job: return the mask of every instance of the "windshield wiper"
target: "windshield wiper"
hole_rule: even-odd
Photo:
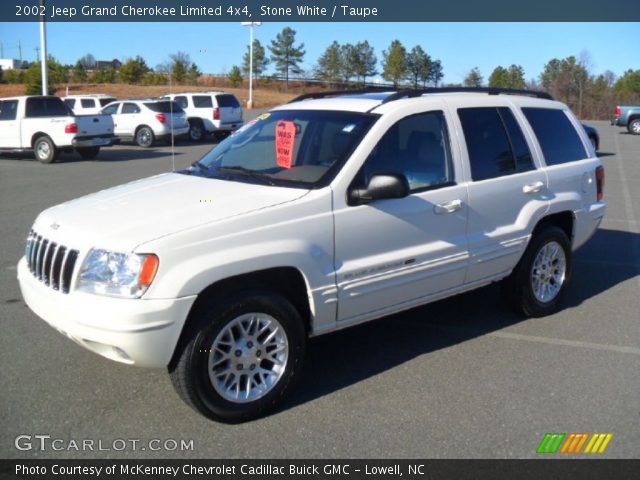
[[[273,181],[269,179],[267,175],[251,170],[239,165],[232,165],[228,166],[222,166],[217,169],[220,171],[239,174],[272,186],[277,185]]]

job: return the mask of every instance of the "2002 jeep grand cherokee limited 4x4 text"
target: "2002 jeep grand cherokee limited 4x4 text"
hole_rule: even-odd
[[[524,316],[539,317],[556,311],[571,272],[573,250],[587,242],[606,213],[603,197],[604,169],[582,127],[567,107],[543,93],[480,89],[471,92],[427,89],[415,91],[308,94],[258,117],[218,145],[190,168],[129,183],[47,209],[35,221],[17,270],[26,304],[48,323],[84,347],[113,360],[145,367],[167,367],[179,396],[209,418],[232,422],[256,418],[276,406],[290,391],[300,373],[307,338],[384,316],[498,281],[513,307]]]

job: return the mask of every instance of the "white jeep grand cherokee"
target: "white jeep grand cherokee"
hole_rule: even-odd
[[[276,406],[292,388],[300,372],[307,338],[367,321],[499,281],[511,305],[523,315],[535,317],[556,312],[571,272],[572,252],[588,240],[604,217],[603,168],[579,122],[566,106],[541,93],[483,89],[460,91],[427,89],[380,93],[308,94],[255,119],[212,150],[190,168],[126,184],[47,209],[35,221],[17,272],[26,305],[51,325],[81,345],[112,360],[147,367],[167,367],[178,393],[189,405],[210,418],[232,422],[256,418]]]

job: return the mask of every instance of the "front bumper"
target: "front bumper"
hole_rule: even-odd
[[[17,274],[22,294],[26,304],[33,312],[54,328],[85,348],[112,360],[143,367],[158,368],[166,367],[172,356],[186,318],[197,296],[192,296],[175,299],[148,300],[142,299],[126,299],[103,296],[73,290],[67,295],[48,287],[31,274],[24,257],[18,264]]]

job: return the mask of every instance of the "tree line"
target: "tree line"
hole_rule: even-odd
[[[268,69],[272,66],[276,77],[283,80],[287,89],[290,78],[304,76],[320,80],[332,87],[350,88],[368,84],[366,80],[379,75],[394,88],[441,86],[493,87],[538,90],[545,90],[561,101],[570,105],[581,118],[608,118],[615,104],[640,103],[640,70],[628,70],[618,78],[610,70],[594,75],[588,52],[582,52],[578,57],[554,58],[547,62],[538,77],[527,79],[522,65],[496,66],[486,81],[479,68],[474,67],[466,74],[461,84],[441,84],[444,74],[442,61],[434,58],[419,44],[409,50],[398,40],[392,41],[379,60],[372,46],[365,40],[353,44],[334,41],[327,47],[310,70],[305,72],[302,67],[306,53],[304,44],[296,41],[296,30],[286,26],[265,48],[257,38],[253,42],[253,74],[256,79],[265,78]],[[143,84],[147,85],[180,84],[195,84],[202,73],[186,52],[178,52],[170,55],[166,62],[153,68],[149,67],[141,56],[129,58],[117,68],[113,66],[99,66],[92,54],[86,54],[73,65],[62,65],[50,55],[48,65],[51,89],[70,81],[77,82]],[[0,71],[0,82],[27,83],[27,94],[40,93],[40,64],[34,61],[27,69]],[[240,65],[234,65],[227,74],[231,85],[238,86],[249,76],[250,53],[248,45]]]

